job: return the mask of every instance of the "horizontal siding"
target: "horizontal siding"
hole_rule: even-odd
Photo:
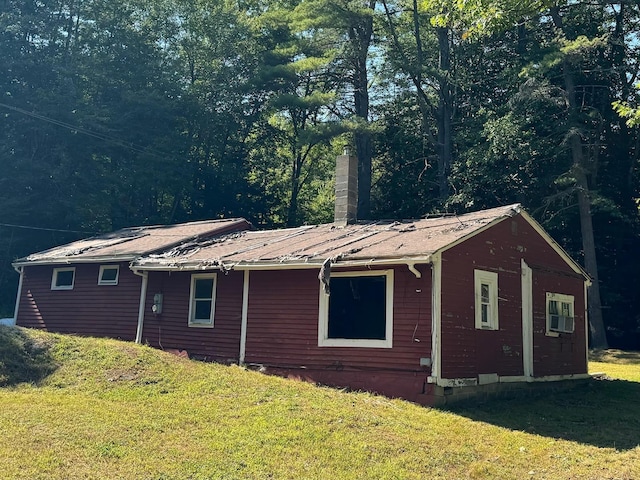
[[[534,361],[533,370],[535,376],[555,375],[577,373],[587,373],[584,304],[584,287],[571,278],[554,275],[545,271],[533,270],[534,298],[533,297],[534,313]],[[571,334],[562,334],[558,337],[546,336],[546,292],[574,295],[575,319],[575,332]]]
[[[216,296],[213,328],[188,327],[188,321],[191,274],[187,272],[150,272],[146,302],[143,336],[143,342],[159,348],[187,350],[190,355],[210,360],[225,362],[238,362],[241,324],[243,277],[243,272],[232,271],[225,274],[217,272]],[[155,293],[163,293],[163,310],[161,315],[155,315],[151,310]]]
[[[251,271],[246,356],[246,362],[284,367],[335,370],[357,369],[367,371],[422,372],[419,363],[421,357],[428,357],[430,353],[431,310],[430,273],[428,267],[422,265],[423,277],[419,280],[404,266],[395,268],[394,281],[394,315],[393,348],[318,347],[319,299],[318,270],[266,271]]]
[[[540,318],[544,316],[545,302],[545,291],[552,286],[536,281],[538,269],[547,271],[549,276],[576,291],[583,289],[583,281],[531,226],[519,216],[504,221],[443,253],[442,262],[442,377],[447,378],[469,378],[484,373],[496,373],[500,375],[523,375],[522,340],[521,259],[534,268],[534,287],[533,300],[536,319],[534,328],[534,376],[551,374],[548,357],[555,358],[553,352],[563,347],[562,369],[555,369],[554,373],[584,373],[584,346],[579,354],[579,343],[584,344],[584,329],[581,325],[573,336],[573,352],[570,359],[567,354],[566,339],[560,339],[540,336]],[[474,269],[498,272],[499,306],[499,331],[476,330],[475,326],[474,307]],[[576,295],[576,313],[584,315],[583,308]]]
[[[97,285],[100,264],[89,264],[46,266],[24,266],[23,283],[18,313],[17,324],[22,326],[45,329],[54,332],[116,338],[130,341],[135,338],[141,282],[141,278],[133,274],[129,269],[127,263],[120,263],[118,285]],[[76,266],[74,286],[73,290],[51,290],[51,282],[54,268]]]

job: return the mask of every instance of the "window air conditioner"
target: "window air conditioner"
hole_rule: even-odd
[[[563,316],[557,315],[550,315],[550,330],[559,332],[568,333],[573,333],[575,325],[574,324],[574,317]]]

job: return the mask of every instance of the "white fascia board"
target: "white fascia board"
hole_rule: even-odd
[[[105,263],[124,262],[130,262],[136,259],[139,256],[133,255],[128,255],[124,256],[94,257],[75,258],[69,257],[64,257],[52,259],[46,259],[31,261],[17,261],[12,263],[13,268],[20,267],[38,266],[47,265],[60,265],[83,264]]]
[[[307,269],[320,269],[324,260],[314,260],[312,261],[278,262],[279,261],[225,263],[224,261],[220,264],[200,263],[186,263],[178,265],[168,265],[135,263],[130,267],[135,270],[160,271],[185,271],[216,270],[221,268],[229,270],[274,270]],[[427,264],[431,263],[431,255],[421,256],[378,259],[354,260],[339,260],[332,263],[332,268],[365,267],[372,266],[395,265],[412,265],[424,263]]]
[[[434,254],[440,254],[460,244],[465,242],[471,238],[491,228],[497,224],[518,214],[523,213],[521,209],[518,208],[513,210],[515,212],[513,216],[506,216],[497,218],[485,225],[456,240],[437,250]]]
[[[575,262],[561,246],[550,236],[536,220],[524,211],[522,210],[520,213],[524,220],[528,222],[532,227],[561,257],[575,272],[583,276],[590,286],[591,283],[591,279],[589,275],[579,264]]]

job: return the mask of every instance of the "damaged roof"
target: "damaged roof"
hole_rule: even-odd
[[[160,250],[174,247],[186,241],[191,241],[242,229],[251,228],[251,224],[242,218],[193,222],[173,225],[164,225],[133,227],[127,228],[81,240],[33,254],[15,261],[13,266],[40,264],[82,262],[92,262],[109,260],[116,261],[129,261],[139,256]]]
[[[390,263],[396,260],[428,261],[432,254],[452,245],[482,230],[492,224],[520,213],[520,204],[515,204],[462,215],[404,221],[380,221],[339,226],[332,224],[315,225],[284,229],[259,231],[240,231],[199,241],[188,242],[162,252],[141,257],[132,262],[132,267],[147,270],[195,270],[218,267],[224,270],[241,267],[305,266],[320,265],[327,259],[337,264],[342,262],[357,263]]]

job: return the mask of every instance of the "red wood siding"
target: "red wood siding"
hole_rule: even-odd
[[[32,266],[24,267],[23,282],[17,321],[18,325],[34,328],[41,328],[54,332],[116,338],[127,340],[135,340],[141,279],[130,271],[127,263],[120,263],[118,285],[97,285],[100,263],[92,264]],[[76,266],[74,286],[72,290],[51,290],[52,273],[55,267],[64,268]]]
[[[522,341],[521,258],[534,269],[534,303],[535,319],[534,376],[540,376],[555,373],[586,373],[585,361],[584,328],[584,309],[583,294],[577,293],[583,289],[584,282],[530,225],[519,216],[502,222],[443,253],[442,258],[442,335],[441,340],[442,378],[472,378],[484,373],[495,373],[501,376],[523,376]],[[562,284],[562,290],[554,293],[571,293],[576,295],[576,331],[569,341],[565,334],[560,338],[540,337],[540,316],[544,314],[546,289]],[[499,331],[476,330],[474,315],[474,268],[498,273]],[[551,283],[544,283],[536,273],[541,268],[550,272]],[[550,364],[558,360],[561,351],[561,369]],[[572,344],[572,352],[568,353],[567,341]]]
[[[143,342],[159,348],[188,350],[189,355],[226,363],[238,361],[241,325],[243,280],[243,272],[231,271],[226,274],[217,271],[214,328],[188,327],[191,272],[150,272],[147,293],[143,334]],[[151,310],[155,293],[163,293],[163,310],[161,315],[155,315]]]
[[[582,283],[572,278],[560,276],[543,270],[533,269],[534,354],[534,363],[533,368],[534,376],[556,375],[578,373],[587,373],[586,346],[584,306],[584,289]],[[575,332],[571,334],[562,334],[558,337],[546,336],[546,292],[566,294],[574,296]]]
[[[429,265],[417,265],[423,276],[418,279],[403,265],[394,268],[393,348],[318,347],[319,291],[318,270],[264,271],[252,271],[250,275],[250,287],[246,350],[246,362],[260,364],[297,371],[301,375],[325,383],[367,389],[396,396],[402,394],[403,384],[415,394],[419,394],[429,372],[420,366],[420,358],[431,356],[431,271]],[[396,379],[392,383],[386,376]]]

